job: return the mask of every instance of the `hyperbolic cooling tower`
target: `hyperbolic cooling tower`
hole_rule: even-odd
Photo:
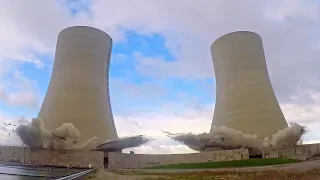
[[[216,79],[216,102],[212,126],[224,126],[238,130],[250,134],[255,134],[260,138],[268,137],[280,130],[288,126],[277,100],[270,81],[267,69],[261,37],[257,33],[240,31],[227,34],[219,38],[212,44],[211,49],[213,60]]]
[[[45,126],[48,130],[53,130],[64,123],[72,123],[78,128],[81,134],[80,143],[94,136],[98,137],[101,143],[107,140],[112,140],[117,138],[117,134],[110,105],[109,88],[108,90],[109,69],[112,41],[111,37],[103,31],[89,27],[76,26],[64,29],[58,36],[53,71],[47,92],[38,116],[43,119]]]

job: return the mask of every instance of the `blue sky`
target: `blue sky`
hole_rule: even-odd
[[[222,35],[233,31],[244,30],[258,32],[263,40],[271,81],[284,114],[289,122],[297,122],[307,126],[310,131],[306,137],[308,141],[320,140],[320,136],[315,130],[320,124],[318,120],[320,113],[320,75],[318,70],[319,42],[320,5],[317,1],[288,0],[271,0],[263,3],[252,0],[246,0],[241,3],[236,1],[218,1],[204,0],[200,2],[191,0],[163,1],[99,0],[52,0],[48,1],[36,0],[25,1],[7,0],[0,7],[0,121],[14,121],[21,116],[33,117],[37,115],[47,89],[52,69],[57,35],[64,28],[75,25],[84,25],[98,28],[108,33],[113,38],[113,45],[110,69],[110,96],[116,124],[120,135],[144,134],[157,137],[157,141],[142,147],[136,151],[151,153],[165,153],[191,152],[187,147],[168,140],[160,130],[166,130],[174,132],[190,132],[201,133],[210,129],[215,100],[215,81],[210,51],[210,46],[213,41]],[[1,132],[3,142],[12,142],[5,132]]]
[[[189,101],[185,97],[192,101],[196,101],[201,104],[207,103],[212,104],[215,95],[213,91],[210,95],[207,93],[203,93],[203,89],[202,84],[207,84],[214,85],[213,77],[191,82],[188,82],[174,78],[170,78],[162,80],[161,81],[151,77],[143,75],[136,70],[134,53],[142,53],[146,56],[161,56],[165,61],[170,62],[175,61],[175,58],[164,45],[165,41],[165,38],[158,34],[146,35],[141,35],[132,31],[126,31],[125,33],[126,41],[118,42],[114,43],[112,51],[110,70],[110,96],[114,113],[118,113],[130,111],[132,107],[143,107],[152,106],[154,108],[164,102],[169,101],[183,103]],[[42,61],[47,63],[48,68],[39,69],[31,64],[21,64],[17,69],[28,79],[35,81],[37,84],[38,93],[42,96],[46,93],[50,78],[53,62],[53,57],[48,55],[46,56],[38,56]],[[134,93],[140,93],[139,90],[132,89],[131,93],[126,90],[115,87],[114,88],[113,79],[121,80],[121,83],[127,83],[138,87],[148,83],[153,86],[157,86],[164,90],[157,92],[157,96],[148,96],[148,93],[153,94],[152,92],[148,92],[148,88],[144,92],[146,97],[134,97]],[[22,116],[35,117],[39,111],[39,107],[32,108],[16,106],[13,106],[9,104],[1,103],[2,109],[11,114],[18,114]],[[7,88],[7,90],[14,93],[14,89]]]

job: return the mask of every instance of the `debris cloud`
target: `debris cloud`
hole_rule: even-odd
[[[127,148],[137,147],[148,142],[148,141],[153,140],[142,135],[138,135],[136,136],[127,137],[116,139],[118,140],[111,141],[105,142],[107,143],[102,144],[97,147],[97,150],[109,151],[113,151],[117,152]]]
[[[229,128],[223,126],[217,127],[213,127],[210,133],[195,134],[191,133],[180,133],[174,134],[165,132],[169,137],[186,145],[192,149],[198,151],[223,150],[237,149],[244,148],[248,148],[251,155],[256,155],[261,153],[261,148],[272,147],[281,148],[288,147],[292,147],[296,145],[301,140],[302,136],[306,133],[306,128],[296,123],[292,123],[290,126],[277,132],[270,137],[266,137],[265,139],[259,139],[256,135],[252,134],[246,134],[240,131]]]
[[[41,118],[33,118],[30,123],[21,125],[17,127],[16,131],[15,131],[20,138],[23,143],[24,144],[30,147],[44,148],[53,149],[81,149],[92,150],[115,151],[120,151],[127,148],[136,147],[148,142],[150,139],[145,137],[141,135],[116,139],[103,144],[99,143],[99,139],[96,137],[92,137],[80,144],[77,141],[81,135],[80,131],[71,123],[64,123],[59,127],[52,131],[49,131],[43,127],[45,126]]]

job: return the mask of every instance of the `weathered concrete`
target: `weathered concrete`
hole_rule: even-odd
[[[13,162],[17,162],[27,164],[45,165],[52,166],[73,167],[86,168],[90,167],[104,168],[103,158],[105,153],[98,151],[91,151],[69,150],[54,150],[34,148],[22,147],[4,146],[0,146],[0,162],[4,162],[6,163]]]
[[[215,161],[230,161],[234,160],[247,159],[249,158],[247,149],[240,149],[238,150],[219,151],[213,152],[205,152],[186,154],[166,154],[160,155],[154,154],[156,155],[148,154],[132,154],[118,153],[112,152],[108,153],[108,169],[136,169],[146,167],[158,166],[171,164],[190,163],[210,162]]]
[[[105,153],[105,156],[108,157],[108,169],[137,169],[146,167],[166,165],[170,164],[191,163],[211,162],[216,161],[231,161],[236,160],[249,159],[249,153],[247,149],[239,149],[237,150],[217,151],[186,154],[165,154],[161,155],[155,154],[156,155],[148,154],[130,154],[110,152],[111,153]],[[302,160],[306,160],[310,158],[315,155],[319,154],[318,148],[318,144],[312,144],[310,145],[300,145],[293,148],[283,149],[267,148],[262,150],[263,158],[285,158]]]
[[[214,42],[211,47],[212,56],[214,67],[217,87],[216,94],[216,102],[212,126],[224,126],[241,131],[247,134],[255,134],[261,138],[270,137],[280,129],[283,129],[288,126],[277,100],[270,81],[267,69],[262,40],[259,35],[254,33],[241,31],[228,34],[221,37]]]
[[[319,155],[320,153],[318,147],[320,147],[320,144],[307,144],[305,145],[297,145],[296,147],[292,148],[285,148],[281,149],[271,148],[265,148],[262,150],[262,154],[263,158],[285,158],[302,160],[306,160],[312,157],[312,156]]]
[[[43,119],[45,128],[51,131],[65,123],[71,123],[80,130],[81,136],[77,143],[80,143],[94,136],[98,137],[101,143],[107,140],[113,140],[117,138],[117,134],[111,110],[109,92],[109,68],[112,43],[111,37],[103,31],[89,27],[77,27],[66,28],[59,34],[56,49],[53,71],[46,95],[38,116]]]

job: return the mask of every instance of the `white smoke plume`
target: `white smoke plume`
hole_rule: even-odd
[[[99,140],[97,137],[93,137],[84,142],[80,144],[76,144],[78,139],[81,135],[78,129],[71,123],[65,123],[51,132],[44,128],[43,120],[39,118],[34,118],[29,124],[17,126],[16,132],[24,144],[30,147],[44,148],[55,149],[74,149],[99,150],[120,151],[123,149],[139,146],[151,140],[140,135],[131,137],[122,138],[99,145]]]
[[[251,155],[261,154],[261,149],[267,147],[275,147],[279,148],[295,146],[301,139],[302,135],[306,133],[305,127],[302,126],[296,123],[292,123],[290,127],[280,130],[271,137],[267,137],[263,140],[259,139],[256,135],[246,134],[240,131],[225,127],[213,127],[211,133],[194,134],[190,133],[184,134],[173,134],[166,132],[165,133],[174,140],[178,141],[188,146],[192,149],[198,151],[221,150],[237,149],[244,148],[248,148]]]
[[[302,137],[306,132],[306,128],[296,123],[291,123],[290,126],[282,130],[280,130],[276,133],[272,135],[270,143],[270,146],[278,148],[285,147],[291,147],[295,145],[300,141]]]

